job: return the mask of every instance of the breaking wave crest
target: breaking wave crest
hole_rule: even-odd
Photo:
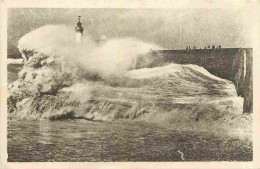
[[[9,85],[8,110],[8,117],[18,119],[36,119],[45,118],[53,120],[72,118],[81,118],[90,120],[109,121],[118,119],[141,120],[172,126],[198,128],[223,129],[228,127],[245,132],[249,131],[247,123],[251,121],[251,116],[242,115],[243,99],[237,96],[233,83],[212,75],[203,68],[195,65],[183,65],[162,63],[160,67],[152,67],[154,63],[160,61],[160,56],[154,57],[151,50],[163,49],[161,47],[131,38],[114,39],[98,44],[91,40],[91,37],[85,36],[82,43],[76,43],[73,29],[62,25],[58,26],[48,25],[33,31],[21,38],[18,46],[24,60],[24,65],[19,74],[19,79]],[[237,125],[243,121],[243,125]]]

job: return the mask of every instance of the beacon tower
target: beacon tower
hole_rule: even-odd
[[[77,43],[80,43],[81,42],[83,37],[84,27],[82,27],[82,23],[80,21],[81,16],[78,16],[78,20],[77,25],[75,28],[76,34],[76,39]]]

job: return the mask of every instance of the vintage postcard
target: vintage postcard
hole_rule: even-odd
[[[258,63],[259,21],[259,1],[171,1],[63,1],[2,1],[1,10],[1,169],[17,168],[133,168],[259,168],[259,137],[257,133],[259,126],[259,106],[257,106],[259,73]]]

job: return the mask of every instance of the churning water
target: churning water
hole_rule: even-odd
[[[18,161],[22,162],[43,161],[99,161],[179,161],[183,160],[188,161],[203,161],[222,160],[229,161],[233,160],[244,161],[252,160],[252,143],[244,142],[240,140],[226,137],[217,137],[208,133],[201,133],[187,132],[159,127],[153,124],[134,122],[119,121],[115,122],[95,122],[83,120],[76,120],[56,121],[43,120],[39,121],[8,121],[8,162]],[[183,152],[183,159],[180,157]]]
[[[213,131],[242,131],[249,134],[252,118],[242,114],[241,107],[243,102],[242,98],[237,97],[234,86],[231,82],[212,75],[204,69],[195,65],[183,65],[164,63],[159,67],[152,66],[155,62],[159,62],[160,58],[152,55],[151,49],[160,49],[160,47],[130,38],[116,39],[110,40],[101,44],[96,44],[89,38],[85,36],[80,44],[76,43],[73,30],[64,26],[52,26],[43,27],[31,32],[20,39],[18,47],[24,59],[24,65],[17,78],[19,78],[9,85],[8,108],[8,161],[131,161],[209,161],[222,160],[229,161],[236,160],[245,161],[252,160],[252,142],[240,140],[219,134],[218,136],[213,135]],[[175,130],[186,127],[198,127],[198,131]],[[17,70],[10,69],[11,73]],[[202,133],[205,128],[207,132]]]

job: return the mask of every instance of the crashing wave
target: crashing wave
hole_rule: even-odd
[[[106,42],[100,46],[91,41],[88,37],[78,46],[70,29],[64,26],[45,26],[30,33],[21,38],[18,47],[24,58],[24,65],[19,74],[19,79],[8,86],[9,91],[8,104],[8,118],[13,119],[36,119],[45,118],[53,120],[72,118],[82,118],[90,120],[99,120],[104,121],[108,120],[123,119],[141,120],[177,126],[203,126],[210,126],[220,129],[231,125],[234,129],[240,128],[248,131],[246,123],[250,121],[242,116],[242,109],[243,99],[237,96],[233,83],[212,75],[203,68],[195,65],[183,65],[162,63],[160,68],[151,66],[161,58],[155,58],[152,54],[151,49],[158,49],[159,47],[129,38],[121,39],[115,39]],[[244,119],[245,125],[236,125]]]

